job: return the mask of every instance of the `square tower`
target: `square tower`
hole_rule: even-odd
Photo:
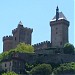
[[[50,21],[51,31],[51,41],[52,47],[57,47],[61,48],[65,45],[64,44],[69,42],[68,39],[68,32],[69,22],[61,11],[60,13],[57,5],[56,14],[52,20]]]
[[[23,25],[21,21],[20,21],[17,28],[13,30],[12,29],[13,39],[13,48],[15,48],[21,41],[21,43],[30,44],[31,46],[31,40],[33,29],[27,28],[28,27],[23,27]]]

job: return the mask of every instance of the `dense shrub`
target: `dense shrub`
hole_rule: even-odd
[[[1,74],[4,75],[19,75],[14,72],[8,72],[6,73]]]
[[[74,46],[72,44],[68,43],[67,42],[64,46],[64,53],[67,54],[73,54],[74,52]]]
[[[52,73],[52,69],[51,65],[47,64],[42,64],[38,65],[31,69],[30,74],[31,75],[50,75]]]
[[[75,62],[70,62],[72,63],[66,63],[62,64],[58,67],[53,70],[55,71],[53,71],[55,75],[65,74],[69,75],[67,74],[75,74]]]
[[[4,52],[0,54],[0,61],[5,58],[8,57],[6,58],[11,58],[14,53],[34,53],[34,48],[30,45],[28,45],[24,43],[20,43],[20,45],[19,43],[15,49],[12,49],[8,51]]]

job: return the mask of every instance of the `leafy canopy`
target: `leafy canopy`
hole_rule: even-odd
[[[68,43],[67,42],[64,46],[64,53],[67,54],[73,54],[74,52],[74,46],[72,44]]]
[[[68,74],[72,74],[70,73],[75,74],[75,62],[70,62],[72,63],[66,63],[62,64],[58,67],[53,70],[55,71],[53,71],[55,75],[56,75],[65,74],[63,73]]]
[[[15,49],[8,50],[10,51],[7,51],[0,54],[0,61],[6,57],[12,58],[10,57],[15,53],[34,53],[34,48],[30,45],[28,45],[24,43],[20,43],[20,45],[19,43]]]
[[[47,64],[42,64],[38,65],[31,69],[30,74],[31,75],[50,75],[52,73],[52,69],[51,65]]]
[[[1,74],[4,75],[19,75],[14,72],[8,72],[6,73]]]
[[[31,45],[23,43],[20,43],[20,45],[19,43],[15,49],[15,51],[21,52],[24,53],[34,53],[34,49]]]

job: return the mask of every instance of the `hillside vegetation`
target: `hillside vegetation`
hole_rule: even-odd
[[[11,57],[13,54],[14,53],[34,53],[34,48],[30,45],[28,45],[24,43],[20,43],[20,45],[19,43],[15,49],[12,49],[4,52],[0,54],[0,61],[6,57],[11,58]]]

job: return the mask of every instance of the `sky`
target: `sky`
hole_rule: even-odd
[[[74,27],[75,29],[74,20],[74,6],[75,8],[74,3],[75,1],[73,0],[0,0],[0,53],[3,52],[3,42],[2,40],[3,36],[12,35],[12,30],[16,28],[19,22],[19,21],[23,21],[22,22],[24,26],[24,27],[33,28],[32,39],[32,44],[34,44],[44,41],[49,40],[47,41],[51,41],[51,33],[50,24],[50,20],[55,16],[57,4],[59,8],[60,13],[62,11],[63,13],[66,17],[69,22],[70,20],[69,33],[69,42],[75,46],[75,42],[74,37],[75,39],[75,34]]]

